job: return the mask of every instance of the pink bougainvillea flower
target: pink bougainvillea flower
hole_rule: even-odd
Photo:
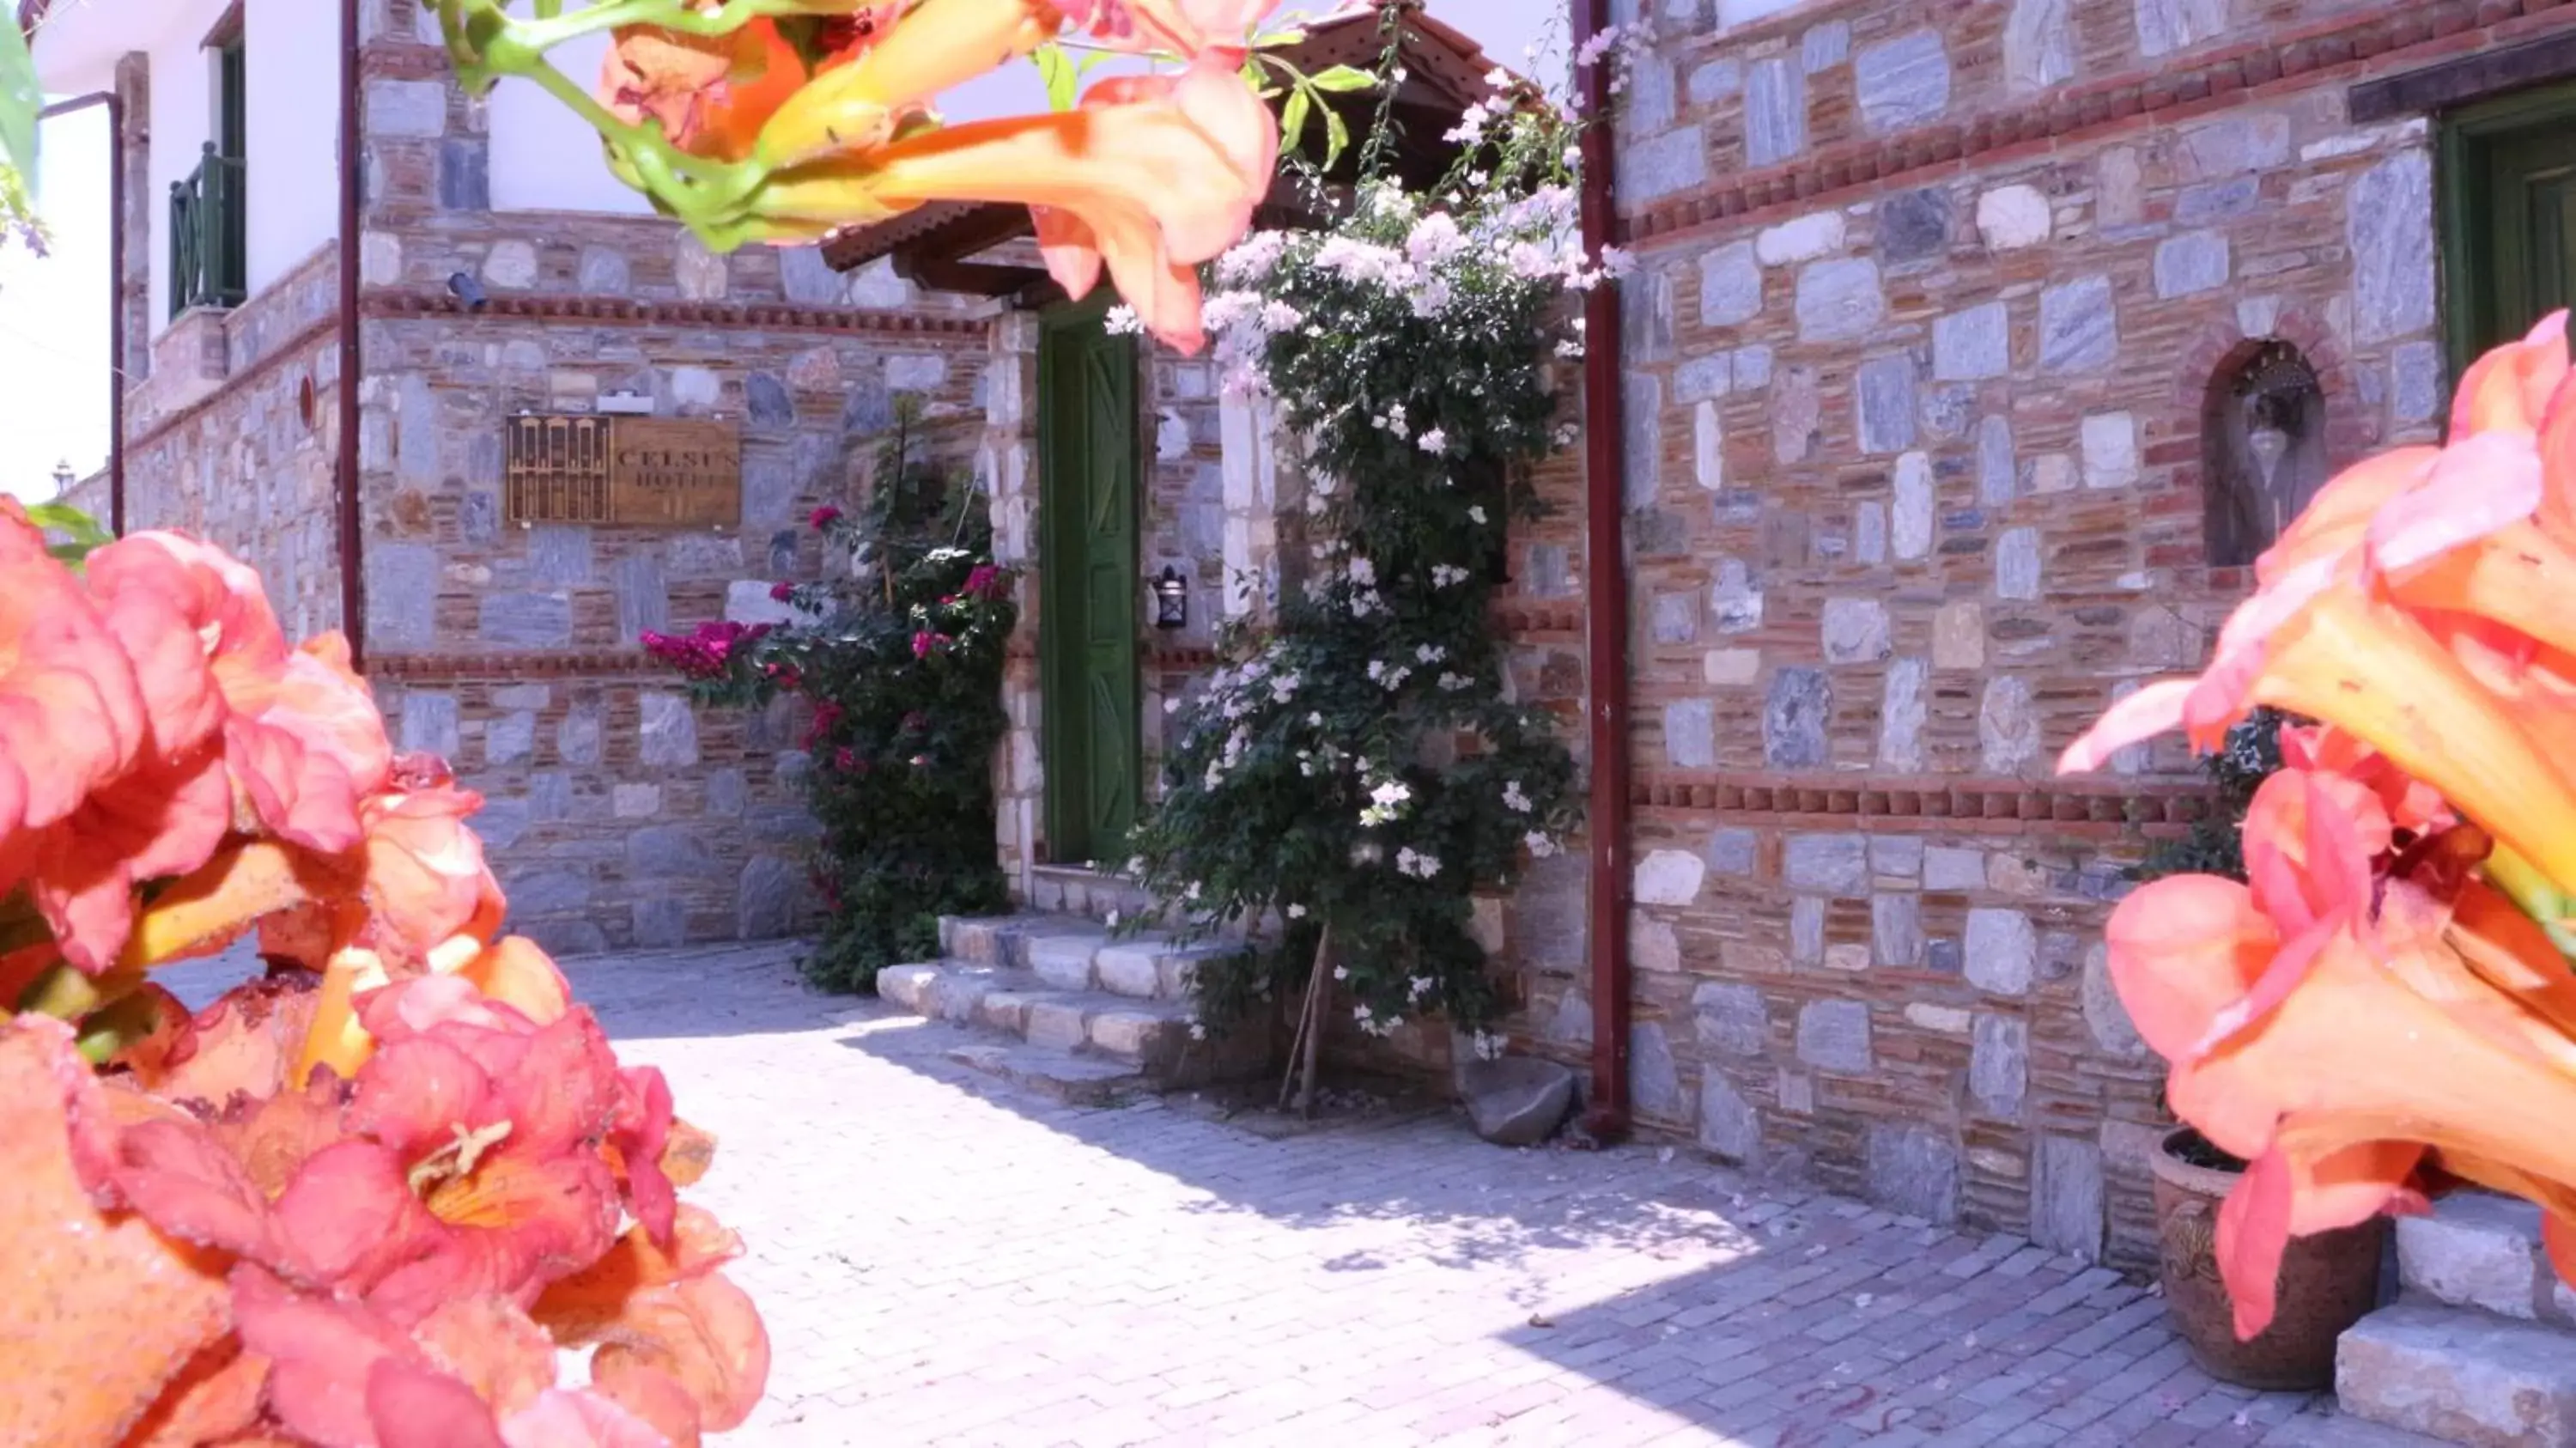
[[[843,512],[840,508],[826,504],[815,508],[809,516],[809,525],[816,531],[824,530],[842,518]]]
[[[0,845],[68,817],[97,785],[123,770],[146,741],[146,703],[130,660],[79,581],[48,554],[44,537],[14,500],[0,498],[0,572],[11,584],[0,596]],[[0,874],[0,890],[14,882]]]

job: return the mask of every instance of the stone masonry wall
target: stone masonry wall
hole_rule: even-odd
[[[1636,586],[1635,1095],[1640,1116],[1741,1162],[1799,1171],[1919,1215],[2027,1232],[2049,1246],[2138,1265],[2153,1252],[2147,1167],[2159,1074],[2107,988],[2099,927],[2148,841],[2137,820],[2181,822],[2198,807],[2180,746],[2137,751],[2101,780],[2053,781],[2054,756],[2109,702],[2148,677],[2194,668],[2248,579],[2205,564],[2202,403],[2215,374],[2266,338],[2294,344],[2318,372],[2330,462],[2434,435],[2446,385],[2438,342],[2432,162],[2425,123],[2347,124],[2343,88],[2365,68],[2341,27],[2391,23],[2364,6],[2180,0],[2026,0],[1962,7],[1882,0],[1822,5],[1723,30],[1698,0],[1670,0],[1620,116],[1622,212],[1641,265],[1626,287],[1626,507]]]
[[[644,629],[686,633],[707,620],[778,621],[773,582],[814,579],[846,562],[826,556],[805,518],[823,502],[851,508],[899,394],[920,396],[934,421],[972,422],[986,379],[986,323],[964,299],[925,298],[884,270],[840,277],[809,247],[712,254],[671,223],[641,217],[490,211],[483,109],[461,95],[413,0],[390,0],[366,48],[361,455],[370,672],[403,745],[443,752],[489,801],[481,822],[520,927],[560,951],[789,934],[811,920],[803,855],[814,829],[800,797],[802,710],[791,701],[757,715],[692,708],[679,681],[641,654]],[[503,424],[519,412],[588,413],[619,393],[662,416],[736,420],[744,446],[742,526],[708,532],[503,523]],[[448,285],[460,273],[480,287],[485,305],[472,309]]]
[[[335,251],[327,247],[257,297],[229,312],[191,312],[187,321],[201,330],[208,376],[184,406],[160,406],[163,378],[148,379],[128,392],[126,461],[128,530],[167,528],[188,531],[225,547],[261,572],[277,614],[292,639],[342,626],[334,477],[339,431]]]

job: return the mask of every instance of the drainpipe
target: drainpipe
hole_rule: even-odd
[[[126,264],[127,148],[122,101],[113,90],[100,91],[48,105],[40,113],[40,119],[50,119],[96,106],[105,108],[110,134],[109,363],[110,431],[107,460],[110,505],[109,532],[121,536],[126,528],[125,455],[124,451],[127,329],[124,285]]]
[[[1621,317],[1617,283],[1604,278],[1586,295],[1583,388],[1587,465],[1586,600],[1591,778],[1588,812],[1591,859],[1588,912],[1593,1021],[1591,1103],[1584,1125],[1597,1140],[1618,1140],[1629,1132],[1628,799],[1629,587],[1624,554]],[[1594,256],[1616,241],[1614,150],[1608,64],[1596,64],[1578,73],[1583,169],[1580,213],[1583,245]],[[1611,25],[1606,0],[1572,0],[1574,44],[1580,47]]]
[[[359,300],[360,228],[362,188],[360,0],[340,0],[341,60],[339,82],[339,279],[338,355],[339,427],[336,469],[342,625],[348,643],[352,670],[363,672],[366,663],[365,592],[359,462],[361,351]]]

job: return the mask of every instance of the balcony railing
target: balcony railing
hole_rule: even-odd
[[[170,205],[171,314],[175,316],[193,307],[233,307],[246,300],[246,178],[242,160],[220,155],[214,142],[207,142],[200,166],[185,180],[172,183]]]

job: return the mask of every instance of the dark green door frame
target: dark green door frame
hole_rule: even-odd
[[[2560,83],[2458,108],[2439,118],[2437,168],[2442,220],[2445,341],[2454,378],[2483,351],[2520,335],[2547,312],[2571,303],[2570,286],[2576,279],[2576,85]]]
[[[1139,356],[1135,338],[1106,332],[1106,297],[1053,312],[1042,319],[1039,355],[1040,640],[1047,855],[1054,863],[1081,863],[1120,847],[1135,821],[1141,791],[1139,494],[1143,467],[1138,384]]]

